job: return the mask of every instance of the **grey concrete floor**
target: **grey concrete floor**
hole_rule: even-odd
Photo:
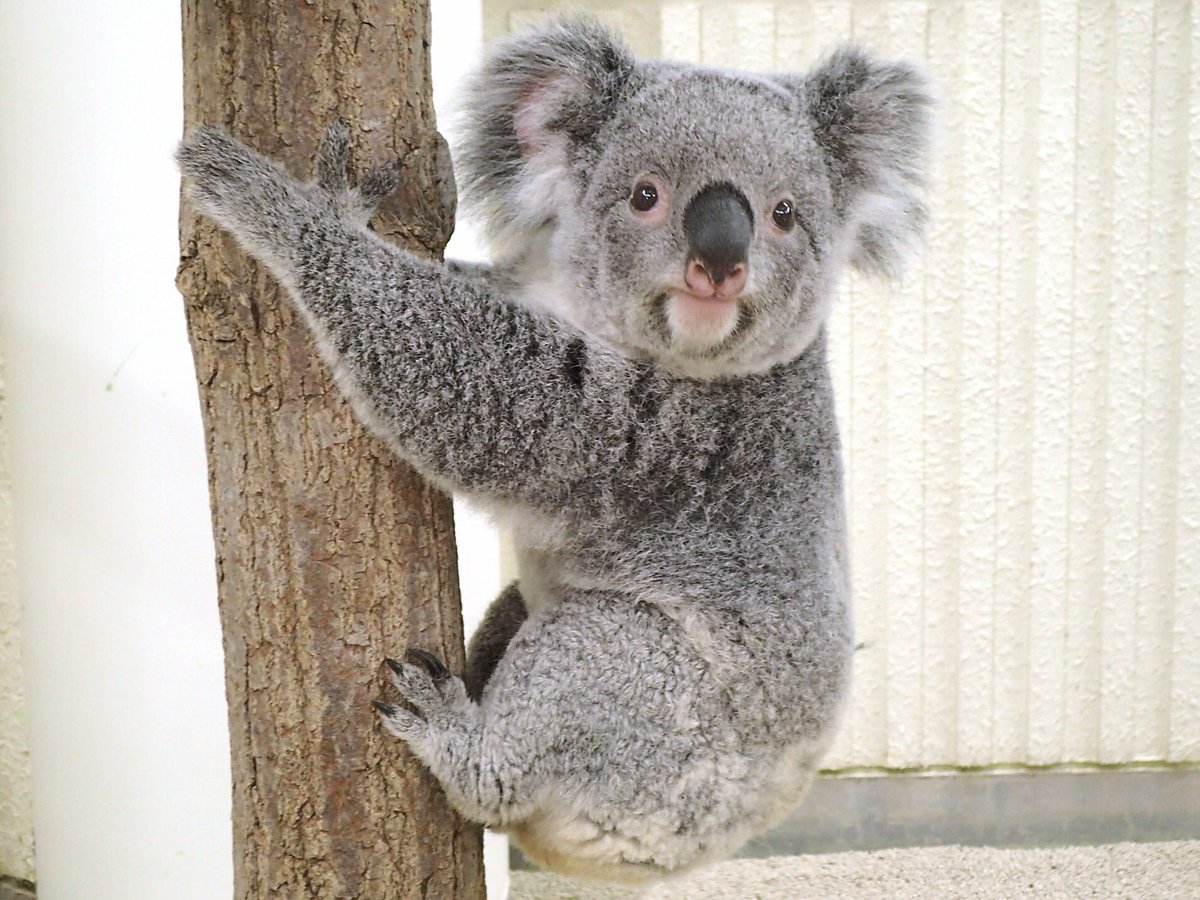
[[[513,871],[509,900],[774,900],[932,900],[1034,898],[1060,900],[1095,898],[1130,900],[1200,900],[1200,840],[1038,849],[1005,849],[985,847],[932,847],[732,860],[647,889],[635,890],[602,886],[539,872]]]

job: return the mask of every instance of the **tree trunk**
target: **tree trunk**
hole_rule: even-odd
[[[399,742],[380,732],[370,701],[383,693],[379,662],[414,645],[431,649],[462,669],[462,636],[450,500],[417,477],[359,425],[317,355],[306,328],[273,282],[224,235],[184,207],[179,285],[185,300],[206,431],[232,748],[236,898],[483,898],[481,833],[451,811],[435,782]],[[452,227],[453,187],[446,148],[435,132],[428,59],[430,28],[427,3],[416,0],[183,0],[185,124],[215,123],[298,173],[307,174],[321,132],[336,113],[355,128],[357,167],[395,157],[406,161],[406,185],[376,227],[427,254],[440,254]]]

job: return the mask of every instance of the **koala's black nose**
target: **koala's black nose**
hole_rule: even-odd
[[[706,187],[692,198],[684,212],[684,230],[688,243],[688,262],[698,261],[715,285],[719,285],[741,265],[743,269],[748,260],[748,251],[753,232],[753,219],[750,205],[744,195],[729,183],[716,183]]]

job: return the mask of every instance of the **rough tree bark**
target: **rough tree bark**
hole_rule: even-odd
[[[462,666],[462,635],[450,501],[399,462],[356,422],[316,354],[308,333],[275,284],[224,235],[183,207],[179,287],[184,295],[206,429],[232,747],[236,898],[483,898],[481,834],[449,810],[439,789],[402,746],[379,731],[370,701],[381,693],[380,660],[416,644]],[[336,113],[356,129],[355,166],[397,157],[407,164],[406,186],[377,222],[378,229],[430,255],[440,253],[452,229],[453,189],[446,149],[435,131],[429,70],[429,14],[425,0],[183,0],[185,124],[215,123],[297,172],[308,172],[320,134]]]

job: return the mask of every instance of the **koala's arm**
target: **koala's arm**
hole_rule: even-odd
[[[337,122],[326,136],[319,158],[317,183],[301,184],[272,163],[215,128],[199,128],[180,145],[178,159],[196,206],[224,227],[284,285],[317,336],[319,346],[362,417],[421,471],[452,488],[530,502],[557,501],[588,473],[586,446],[605,446],[605,433],[615,428],[604,385],[592,382],[585,391],[578,373],[582,344],[551,320],[539,318],[497,296],[487,267],[446,265],[418,257],[382,241],[366,228],[371,213],[395,185],[395,167],[375,170],[351,190],[344,180],[348,127]],[[620,379],[623,362],[614,357],[607,366],[591,366],[593,372]]]

